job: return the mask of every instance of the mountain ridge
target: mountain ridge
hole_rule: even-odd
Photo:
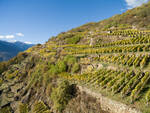
[[[13,57],[17,55],[18,53],[27,49],[30,47],[31,47],[35,44],[28,44],[21,42],[18,41],[14,42],[9,42],[0,40],[0,61],[4,61],[8,60]]]

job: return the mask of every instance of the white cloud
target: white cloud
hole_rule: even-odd
[[[9,42],[16,42],[18,40],[15,40],[16,36],[23,37],[25,35],[22,33],[17,32],[19,33],[5,35],[0,35],[0,39],[5,40],[7,40]],[[34,44],[31,42],[27,41],[23,43],[30,44]]]
[[[8,39],[12,39],[16,37],[13,35],[6,35],[5,38]]]
[[[15,33],[15,35],[12,34],[8,35],[10,34],[6,35],[0,35],[0,39],[14,39],[16,35],[17,36],[22,37],[25,35],[22,33]]]
[[[148,2],[150,0],[125,0],[126,4],[127,2],[128,9],[129,9],[142,5],[144,3]]]
[[[27,42],[29,41],[23,43],[29,44],[32,44],[32,42]]]
[[[0,39],[12,39],[16,37],[13,35],[0,35]]]
[[[24,34],[22,33],[16,33],[17,36],[24,37]]]
[[[2,39],[6,37],[2,35],[1,36],[0,34],[0,39]]]

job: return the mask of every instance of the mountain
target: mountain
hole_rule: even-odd
[[[26,50],[34,45],[35,44],[28,44],[23,42],[17,41],[12,44],[14,44],[18,47],[22,49],[22,50]]]
[[[3,113],[77,113],[150,113],[150,39],[150,34],[149,21],[150,1],[148,3],[136,8],[129,10],[124,13],[96,23],[94,22],[86,24],[77,28],[72,29],[66,32],[61,32],[57,37],[52,37],[43,45],[39,44],[30,48],[25,51],[20,53],[15,57],[6,62],[0,62],[0,112]]]
[[[1,41],[0,39],[0,61],[4,61],[8,60],[13,57],[17,55],[18,53],[27,49],[28,49],[28,48],[33,46],[33,44],[28,44],[21,42],[17,41],[17,42],[10,43],[12,42]]]

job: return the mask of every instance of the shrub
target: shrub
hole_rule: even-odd
[[[49,83],[46,88],[46,95],[49,96],[50,96],[50,93],[51,95],[53,85],[50,83]]]
[[[1,62],[0,65],[0,74],[6,70],[7,68],[7,63],[5,62]]]
[[[150,102],[150,90],[148,90],[148,92],[146,94],[145,98],[147,102]]]
[[[28,105],[26,104],[21,103],[19,106],[19,113],[28,113]]]
[[[3,83],[3,81],[1,77],[0,80],[0,87]]]
[[[66,64],[68,65],[72,65],[77,62],[77,59],[73,56],[67,55],[66,57],[65,55],[64,62],[68,63]]]
[[[77,63],[75,63],[72,68],[72,72],[75,73],[77,73],[80,69],[80,65]]]
[[[68,71],[71,71],[72,67],[77,61],[76,57],[68,55],[66,57],[65,55],[64,61],[67,65],[68,67]]]
[[[132,56],[127,62],[127,65],[130,66],[132,65],[135,58],[134,57],[136,56]]]
[[[139,66],[140,62],[140,56],[136,58],[133,63],[134,67],[135,67]]]
[[[12,113],[11,108],[12,107],[7,106],[5,107],[4,107],[0,109],[0,113]]]
[[[143,84],[141,82],[134,88],[136,89],[132,90],[131,95],[131,102],[132,102],[137,98],[135,97],[139,94],[138,93],[142,88]]]
[[[144,57],[140,63],[140,67],[143,68],[146,66],[148,60],[148,56],[147,55],[145,56]]]
[[[138,96],[145,86],[149,79],[149,72],[146,72],[144,76],[136,86],[134,90],[132,91],[131,96],[131,100],[132,102],[136,100],[138,97]]]
[[[80,41],[81,37],[80,35],[77,35],[70,38],[67,38],[66,41],[68,44],[76,44]]]
[[[37,102],[36,101],[33,107],[33,113],[44,113],[49,111],[47,106],[41,101]]]
[[[49,69],[50,74],[54,75],[59,73],[58,67],[57,67],[53,64],[50,65],[50,71]]]
[[[64,72],[66,72],[67,68],[67,66],[64,61],[58,61],[56,65],[57,68],[58,66],[58,71],[59,73]]]
[[[58,74],[64,72],[68,71],[67,70],[67,67],[66,62],[62,61],[59,61],[55,64],[49,64],[49,73],[53,75]]]
[[[54,78],[50,75],[52,74],[48,72],[46,73],[44,73],[43,78],[43,85],[46,86],[50,83],[52,82],[52,78]]]
[[[61,82],[57,88],[53,88],[51,96],[51,98],[54,104],[54,108],[60,112],[62,112],[70,99],[74,96],[75,92],[75,90],[73,89],[75,89],[73,85],[70,85],[68,81],[64,81],[62,82]]]

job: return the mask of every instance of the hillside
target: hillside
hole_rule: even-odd
[[[4,41],[0,41],[0,61],[4,61],[8,60],[13,57],[16,56],[19,52],[29,49],[27,48],[34,46],[31,44],[26,44],[18,41],[18,42],[11,43],[9,42]]]
[[[13,112],[18,113],[86,113],[129,113],[150,113],[150,39],[150,28],[149,30],[150,23],[149,19],[150,15],[150,2],[141,6],[128,11],[120,15],[112,16],[114,17],[95,23],[89,23],[74,29],[60,33],[58,36],[50,38],[44,45],[39,44],[19,54],[15,57],[7,62],[0,63],[0,108],[1,106],[0,113],[9,113]]]

